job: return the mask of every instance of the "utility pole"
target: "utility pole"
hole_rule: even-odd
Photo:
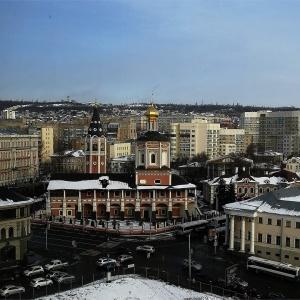
[[[189,280],[191,283],[191,243],[190,241],[191,233],[189,233],[188,238],[188,248],[189,252],[188,261],[188,267],[189,269],[188,268],[189,274]]]
[[[45,247],[47,251],[48,249],[48,220],[46,220],[46,227],[45,234],[46,242],[45,240],[46,244]]]

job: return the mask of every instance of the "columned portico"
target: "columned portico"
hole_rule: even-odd
[[[229,246],[229,250],[232,250],[233,252],[234,248],[234,227],[235,217],[236,216],[232,215],[230,217],[230,237]]]
[[[240,247],[240,252],[244,253],[245,251],[245,217],[241,217],[241,232]]]

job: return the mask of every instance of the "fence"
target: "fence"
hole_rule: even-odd
[[[249,299],[250,297],[245,293],[241,293],[215,285],[211,282],[205,282],[194,279],[190,280],[181,274],[174,274],[174,272],[170,272],[161,268],[154,268],[147,266],[143,267],[121,268],[116,268],[115,270],[111,270],[111,280],[119,279],[125,276],[139,276],[145,278],[163,281],[169,284],[193,290],[197,292],[215,294],[224,297],[234,297],[240,299]],[[19,295],[19,299],[32,299],[56,293],[60,293],[64,291],[70,290],[81,287],[87,284],[92,284],[96,281],[105,282],[107,281],[106,272],[100,270],[96,272],[75,277],[75,279],[67,283],[62,284],[56,283],[50,286],[37,289],[30,287],[28,287],[25,295]]]

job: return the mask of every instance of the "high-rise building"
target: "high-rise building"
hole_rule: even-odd
[[[86,147],[85,151],[86,155],[86,173],[106,173],[107,148],[106,139],[104,134],[103,129],[98,110],[95,106],[94,109],[93,114],[88,131],[88,135],[86,137]]]
[[[171,157],[173,160],[182,157],[191,158],[196,155],[202,153],[200,152],[205,152],[209,158],[214,158],[218,156],[219,149],[218,148],[218,143],[220,127],[220,124],[214,123],[208,123],[206,119],[195,119],[188,123],[175,123],[171,124]]]
[[[50,161],[51,157],[54,153],[54,132],[53,127],[48,126],[46,127],[41,127],[40,132],[41,142],[40,155],[41,163],[48,162]]]
[[[258,150],[262,152],[271,150],[282,153],[284,156],[288,156],[292,154],[298,154],[300,150],[300,111],[280,111],[276,112],[264,111],[258,112],[246,112],[241,115],[241,126],[245,131],[245,139],[246,143],[250,141],[258,146]]]

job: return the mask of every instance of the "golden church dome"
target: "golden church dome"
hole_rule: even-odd
[[[145,116],[152,118],[155,117],[153,118],[157,118],[159,116],[159,112],[158,111],[154,105],[153,102],[148,108],[145,114]]]

